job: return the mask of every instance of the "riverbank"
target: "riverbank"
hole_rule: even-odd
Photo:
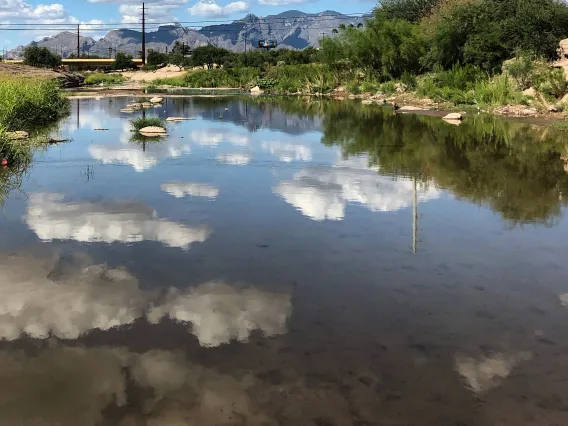
[[[55,122],[69,111],[69,102],[55,81],[47,78],[39,78],[33,79],[22,77],[16,77],[4,74],[0,76],[0,160],[6,160],[8,166],[17,163],[25,163],[31,159],[31,148],[43,142],[39,138],[29,138],[29,134],[37,133],[41,128]]]

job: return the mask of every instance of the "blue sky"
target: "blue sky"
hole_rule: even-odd
[[[100,28],[100,24],[128,23],[117,26],[127,27],[129,22],[131,27],[140,21],[140,8],[142,0],[60,0],[56,3],[49,3],[49,0],[0,0],[0,25],[0,30],[11,26],[15,28],[16,24],[28,24],[31,29],[27,31],[0,31],[0,48],[6,47],[11,48],[54,33],[46,28],[62,29],[67,24],[83,24],[84,34],[96,38],[102,37],[111,27]],[[328,10],[333,10],[343,13],[362,13],[370,11],[375,3],[370,0],[203,0],[146,0],[148,11],[148,19],[152,22],[198,21],[209,20],[229,21],[240,18],[250,13],[260,16],[275,14],[291,9],[313,13]],[[41,30],[33,24],[50,24]],[[198,23],[186,26],[199,27]]]

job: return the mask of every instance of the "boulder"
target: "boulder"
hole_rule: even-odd
[[[260,86],[254,86],[250,91],[251,94],[263,94],[264,92],[263,90],[258,87]]]
[[[145,102],[141,104],[142,108],[151,108],[155,105],[149,102]],[[160,105],[158,104],[156,103],[156,105]]]
[[[16,131],[12,132],[7,132],[6,135],[10,140],[22,140],[27,139],[29,138],[29,134],[27,132],[23,131]]]
[[[550,105],[549,107],[548,105],[547,111],[551,113],[558,112],[559,112],[559,108],[558,107],[554,105]]]
[[[559,42],[559,48],[557,52],[560,59],[568,59],[568,39],[564,39]]]
[[[361,103],[364,105],[369,105],[375,103],[371,100],[363,100]]]
[[[120,112],[123,113],[132,113],[136,112],[136,110],[131,108],[124,108],[126,109],[121,109]]]
[[[140,109],[144,106],[143,105],[142,103],[138,103],[134,102],[135,103],[131,103],[127,104],[126,108],[129,109]]]
[[[420,111],[424,111],[426,109],[419,107],[407,105],[406,105],[399,108],[399,111],[404,112]]]
[[[150,99],[150,103],[154,104],[158,104],[163,102],[164,100],[163,98],[159,97],[154,97]]]
[[[149,126],[143,128],[139,130],[139,133],[145,136],[167,136],[167,132],[165,128],[154,126]]]
[[[537,91],[532,87],[530,87],[522,92],[523,95],[532,97],[536,97],[537,93]]]
[[[564,95],[560,102],[563,103],[568,103],[568,93],[565,95]]]
[[[463,117],[462,114],[458,113],[450,113],[443,117],[444,120],[462,120]]]

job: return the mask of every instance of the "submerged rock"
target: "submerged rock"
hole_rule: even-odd
[[[154,104],[158,104],[163,102],[164,100],[163,98],[159,97],[154,97],[150,99],[150,103]]]
[[[264,92],[259,86],[255,86],[250,90],[251,94],[263,94]]]

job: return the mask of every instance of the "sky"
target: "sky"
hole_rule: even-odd
[[[83,34],[97,39],[104,36],[112,27],[101,28],[100,24],[113,24],[124,23],[116,27],[134,26],[141,21],[141,0],[61,0],[57,3],[50,3],[44,0],[0,0],[0,48],[6,47],[10,49],[58,32],[49,30],[63,28],[65,24],[82,24]],[[375,6],[373,0],[200,0],[146,0],[148,21],[157,23],[176,22],[195,22],[183,26],[199,27],[207,24],[199,21],[214,20],[229,22],[241,18],[250,13],[260,16],[276,14],[289,10],[297,10],[309,13],[316,13],[328,10],[334,10],[341,13],[367,13]],[[23,27],[31,29],[25,31],[15,30]],[[38,24],[44,24],[43,29]]]

